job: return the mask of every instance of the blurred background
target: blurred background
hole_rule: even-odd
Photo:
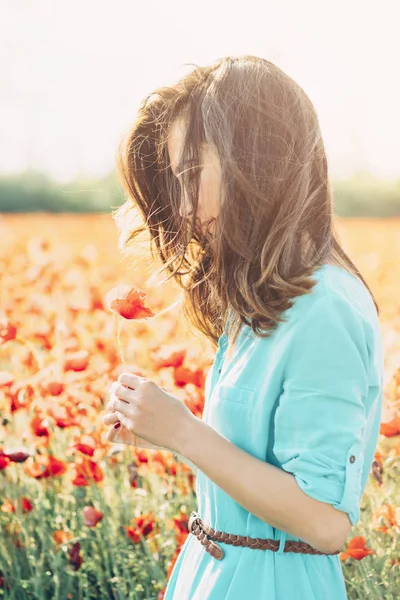
[[[397,109],[400,105],[398,15],[399,6],[396,0],[377,3],[363,0],[321,2],[316,0],[261,2],[248,1],[245,8],[230,2],[205,0],[195,6],[179,0],[169,3],[150,0],[143,4],[129,0],[100,1],[2,0],[0,10],[1,87],[0,212],[108,212],[122,203],[122,192],[115,177],[115,160],[118,141],[134,120],[141,99],[154,88],[175,80],[184,73],[187,63],[206,64],[224,55],[245,53],[263,56],[275,62],[303,87],[316,107],[325,140],[334,192],[337,215],[386,217],[400,215],[400,120]]]
[[[0,0],[0,597],[5,599],[162,600],[173,568],[188,535],[188,515],[197,508],[196,479],[190,467],[166,450],[151,450],[107,442],[103,419],[111,385],[124,370],[151,378],[184,402],[201,419],[205,403],[205,381],[217,350],[201,332],[189,327],[180,303],[181,291],[173,280],[162,281],[146,245],[132,244],[132,255],[122,253],[113,211],[126,200],[116,176],[116,155],[119,142],[133,122],[142,99],[160,86],[174,82],[195,65],[206,65],[225,55],[254,54],[273,61],[304,88],[316,108],[326,148],[334,198],[335,228],[342,246],[368,283],[378,304],[384,351],[384,390],[379,441],[361,505],[363,519],[351,533],[342,559],[349,599],[398,600],[400,585],[400,314],[400,78],[399,0],[288,0],[172,2],[121,0]],[[156,316],[128,320],[110,310],[107,294],[123,283],[146,294],[145,304]]]

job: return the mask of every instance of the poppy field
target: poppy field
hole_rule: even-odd
[[[200,418],[204,404],[204,383],[215,353],[209,341],[187,326],[179,305],[181,291],[173,281],[163,282],[165,275],[154,275],[161,265],[151,261],[148,245],[133,248],[127,257],[118,248],[118,233],[111,215],[36,214],[0,215],[1,304],[0,309],[0,598],[27,599],[133,599],[162,600],[173,565],[188,534],[188,517],[196,507],[196,474],[170,451],[107,442],[107,428],[103,422],[110,386],[125,371],[151,378],[183,401]],[[400,232],[400,221],[393,219],[338,219],[336,225],[342,245],[368,282],[379,305],[385,355],[384,405],[378,447],[361,504],[361,521],[352,529],[341,557],[349,598],[396,600],[400,594]]]

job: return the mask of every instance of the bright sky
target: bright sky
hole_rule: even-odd
[[[207,64],[225,55],[255,54],[272,60],[303,87],[316,107],[326,145],[331,174],[344,177],[361,168],[367,168],[380,177],[400,177],[400,80],[399,75],[400,45],[398,31],[400,8],[398,0],[257,0],[247,0],[235,4],[232,0],[203,0],[197,3],[179,0],[169,2],[150,0],[69,0],[65,2],[50,0],[2,0],[0,10],[0,84],[1,88],[0,111],[0,172],[18,171],[28,166],[47,171],[59,180],[68,180],[80,172],[92,176],[102,175],[114,168],[117,142],[135,117],[140,100],[156,87],[172,82],[187,71],[184,63]]]

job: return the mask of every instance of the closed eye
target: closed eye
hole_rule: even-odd
[[[197,166],[193,166],[186,169],[177,174],[176,177],[178,178],[182,175],[188,171],[194,172],[194,170],[200,168]]]
[[[195,169],[201,168],[202,165],[193,165],[193,160],[187,159],[189,160],[183,161],[185,162],[181,165],[184,167],[191,164],[192,166],[177,174],[173,171],[174,175],[178,178],[183,174],[188,171],[190,170],[192,171]]]

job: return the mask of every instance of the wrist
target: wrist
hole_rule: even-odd
[[[201,435],[202,425],[204,425],[203,421],[190,412],[189,418],[187,420],[184,427],[181,430],[181,436],[176,451],[179,454],[190,460],[194,459],[196,454],[195,450],[198,445],[198,440]]]

